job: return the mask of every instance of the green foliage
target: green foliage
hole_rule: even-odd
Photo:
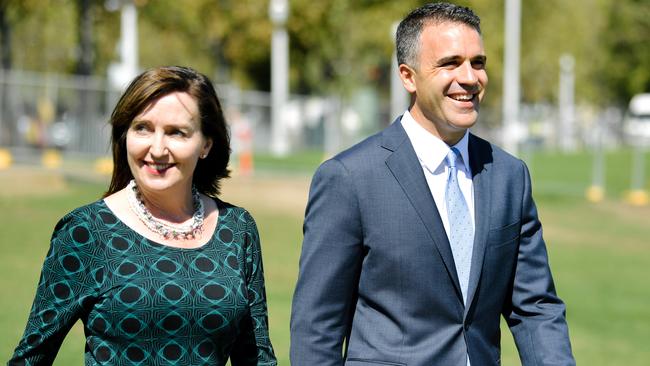
[[[12,26],[13,44],[12,50],[13,56],[12,63],[14,68],[30,70],[48,70],[70,72],[74,69],[76,59],[73,47],[56,47],[56,45],[63,44],[74,45],[76,37],[76,28],[62,25],[75,23],[76,12],[74,7],[66,6],[65,1],[57,0],[46,0],[41,2],[33,1],[9,1],[7,5],[7,17]]]
[[[576,101],[600,104],[625,103],[633,94],[650,90],[650,43],[646,40],[650,31],[650,2],[642,0],[546,0],[522,0],[521,96],[525,102],[553,102],[557,99],[559,66],[558,58],[567,52],[576,58]],[[139,26],[140,64],[144,68],[165,64],[187,64],[216,77],[220,81],[234,80],[245,88],[270,89],[270,43],[273,26],[268,15],[269,0],[187,0],[140,0],[135,2],[138,8]],[[428,1],[346,0],[291,0],[287,27],[290,39],[291,91],[302,93],[329,93],[351,95],[358,87],[373,86],[386,98],[393,48],[392,25],[412,9]],[[77,6],[80,0],[3,0],[12,40],[13,64],[15,68],[38,71],[73,72],[78,58]],[[486,104],[499,108],[501,103],[504,16],[504,1],[476,0],[458,0],[459,4],[472,7],[482,18],[482,27],[487,55],[490,86]],[[90,0],[92,6],[95,73],[105,75],[109,63],[117,61],[116,45],[119,39],[119,12],[108,11],[101,0]]]
[[[383,84],[384,89],[388,82],[393,45],[392,24],[400,20],[413,5],[414,1],[372,1],[356,2],[345,0],[328,0],[317,2],[306,0],[297,0],[292,3],[292,12],[306,16],[293,16],[288,25],[291,35],[292,58],[304,71],[298,70],[298,79],[295,83],[299,92],[336,92],[347,94],[360,85],[371,83],[378,85]]]
[[[603,33],[604,48],[608,50],[599,64],[599,79],[607,97],[620,102],[627,102],[635,93],[650,92],[650,43],[647,38],[650,33],[650,3],[646,0],[616,1],[608,5],[608,31]]]
[[[229,0],[212,1],[208,0],[198,0],[192,2],[192,9],[188,18],[192,26],[174,29],[181,42],[187,42],[190,47],[202,47],[208,50],[209,60],[220,75],[225,75],[224,79],[230,77],[239,82],[244,88],[268,89],[270,84],[270,38],[272,26],[268,16],[268,2],[260,0],[241,1]],[[170,3],[178,3],[178,11],[190,11],[185,2],[172,1]],[[166,7],[157,2],[156,7]]]

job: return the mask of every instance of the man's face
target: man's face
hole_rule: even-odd
[[[450,145],[455,144],[464,134],[466,130],[474,125],[478,116],[480,102],[483,98],[488,79],[485,69],[486,59],[481,36],[476,30],[466,24],[451,22],[425,25],[421,34],[417,69],[406,67],[411,73],[405,76],[405,64],[400,67],[403,80],[408,91],[416,94],[415,103],[410,112],[418,123]]]

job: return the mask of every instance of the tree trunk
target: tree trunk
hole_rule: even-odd
[[[80,75],[91,75],[93,71],[93,29],[92,8],[91,8],[93,0],[78,0],[78,25],[79,47],[79,52],[76,73]]]
[[[15,139],[16,130],[10,109],[8,84],[6,81],[8,75],[4,74],[0,86],[0,146],[5,147],[12,146]],[[7,18],[7,1],[0,1],[0,66],[2,69],[0,72],[4,73],[11,69],[12,54],[11,37],[11,27]]]

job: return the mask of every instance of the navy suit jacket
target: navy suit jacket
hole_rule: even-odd
[[[299,276],[293,300],[291,324],[291,362],[293,366],[364,365],[465,366],[467,354],[473,366],[500,365],[500,315],[504,316],[513,334],[523,365],[574,365],[565,317],[565,306],[556,294],[548,262],[542,229],[532,197],[529,173],[524,163],[484,140],[469,134],[469,153],[475,200],[475,237],[466,308],[463,302],[450,245],[419,161],[401,123],[394,123],[384,130],[323,163],[314,175],[306,212]]]

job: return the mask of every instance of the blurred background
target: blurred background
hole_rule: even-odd
[[[326,158],[388,125],[407,108],[408,97],[395,77],[394,30],[398,21],[425,1],[339,0],[0,0],[0,223],[0,287],[6,295],[0,301],[0,362],[9,358],[22,333],[55,221],[73,208],[99,198],[107,186],[111,170],[107,120],[123,88],[141,70],[162,65],[190,65],[213,79],[230,125],[233,147],[233,177],[224,183],[223,199],[248,208],[257,220],[262,237],[270,311],[271,337],[282,365],[288,365],[288,322],[302,234],[301,227],[311,173]],[[456,2],[471,7],[481,18],[490,81],[477,126],[473,132],[505,147],[529,164],[559,293],[567,303],[567,314],[578,364],[599,365],[648,365],[650,354],[646,345],[650,335],[650,286],[646,285],[650,263],[650,211],[648,204],[650,162],[646,158],[650,135],[650,4],[648,0],[477,0]],[[83,329],[78,325],[72,330],[58,358],[60,366],[83,363]],[[504,365],[519,364],[510,334],[503,328]]]

